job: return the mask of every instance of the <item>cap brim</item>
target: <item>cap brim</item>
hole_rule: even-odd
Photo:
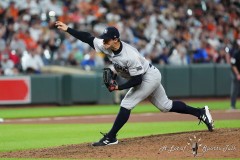
[[[110,39],[112,38],[106,35],[107,34],[103,34],[98,37],[101,39]]]

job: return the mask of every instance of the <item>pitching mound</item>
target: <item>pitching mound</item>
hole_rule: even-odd
[[[199,131],[178,133],[172,134],[158,135],[143,137],[124,139],[120,139],[120,143],[116,145],[101,147],[93,147],[89,144],[71,145],[62,146],[58,147],[23,151],[14,152],[0,153],[0,158],[8,158],[12,157],[19,158],[74,158],[85,159],[87,158],[98,159],[102,158],[107,159],[161,159],[174,158],[178,159],[193,158],[193,150],[192,148],[196,149],[196,143],[198,147],[196,157],[207,158],[235,158],[240,157],[240,129],[218,129],[213,132],[203,131]]]

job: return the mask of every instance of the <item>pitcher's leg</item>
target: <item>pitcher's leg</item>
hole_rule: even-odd
[[[188,114],[195,116],[199,118],[201,114],[201,109],[192,107],[185,104],[184,102],[180,101],[173,101],[173,104],[171,109],[170,112],[175,112],[179,113]]]
[[[140,102],[148,97],[150,93],[154,90],[155,86],[154,85],[150,86],[148,82],[144,82],[144,80],[141,84],[141,85],[131,88],[126,95],[121,103],[121,107],[119,112],[111,129],[108,133],[107,136],[111,139],[115,139],[118,132],[124,125],[128,120],[132,109]]]
[[[168,112],[172,107],[172,100],[171,100],[168,98],[162,85],[160,84],[149,97],[149,101],[156,107],[163,112]]]
[[[111,129],[108,133],[108,135],[111,139],[112,138],[116,137],[117,132],[119,131],[128,120],[130,116],[131,110],[125,109],[127,108],[120,107],[120,110]]]
[[[141,85],[131,88],[127,93],[122,101],[120,105],[121,106],[125,108],[130,110],[134,108],[138,103],[146,99],[155,89],[158,84],[156,83],[151,84],[153,85],[149,85],[149,82],[145,82],[143,81]]]
[[[207,126],[209,131],[213,131],[214,127],[214,122],[210,113],[208,106],[204,106],[204,108],[196,108],[186,105],[184,102],[180,101],[173,101],[173,104],[171,109],[170,112],[182,113],[183,114],[189,114],[195,116],[200,120],[199,125],[202,120],[206,125]]]
[[[204,122],[208,128],[209,131],[213,131],[214,127],[213,120],[208,108],[208,106],[205,106],[205,107],[201,109],[188,106],[183,102],[179,101],[172,101],[168,98],[162,85],[160,85],[151,95],[149,98],[152,103],[153,104],[162,111],[165,112],[173,112],[185,114],[189,114],[198,117],[199,120]]]

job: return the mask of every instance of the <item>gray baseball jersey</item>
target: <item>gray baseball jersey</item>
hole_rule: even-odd
[[[122,49],[120,53],[116,55],[110,50],[105,49],[103,45],[103,39],[95,38],[93,42],[96,52],[100,52],[106,54],[111,62],[112,62],[115,69],[119,75],[127,79],[128,79],[132,76],[143,74],[143,80],[141,84],[137,86],[131,88],[127,93],[121,103],[121,106],[128,109],[132,109],[140,102],[149,97],[150,102],[163,112],[168,112],[172,107],[172,101],[167,96],[163,87],[161,83],[161,74],[158,69],[151,65],[149,63],[144,57],[140,55],[138,51],[133,47],[124,42],[121,41],[122,45]]]

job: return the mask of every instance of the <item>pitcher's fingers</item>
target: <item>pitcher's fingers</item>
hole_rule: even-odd
[[[58,25],[62,25],[63,24],[59,21],[58,21],[54,24]]]
[[[57,23],[54,25],[59,26],[61,26],[62,28],[63,24],[61,23]]]

